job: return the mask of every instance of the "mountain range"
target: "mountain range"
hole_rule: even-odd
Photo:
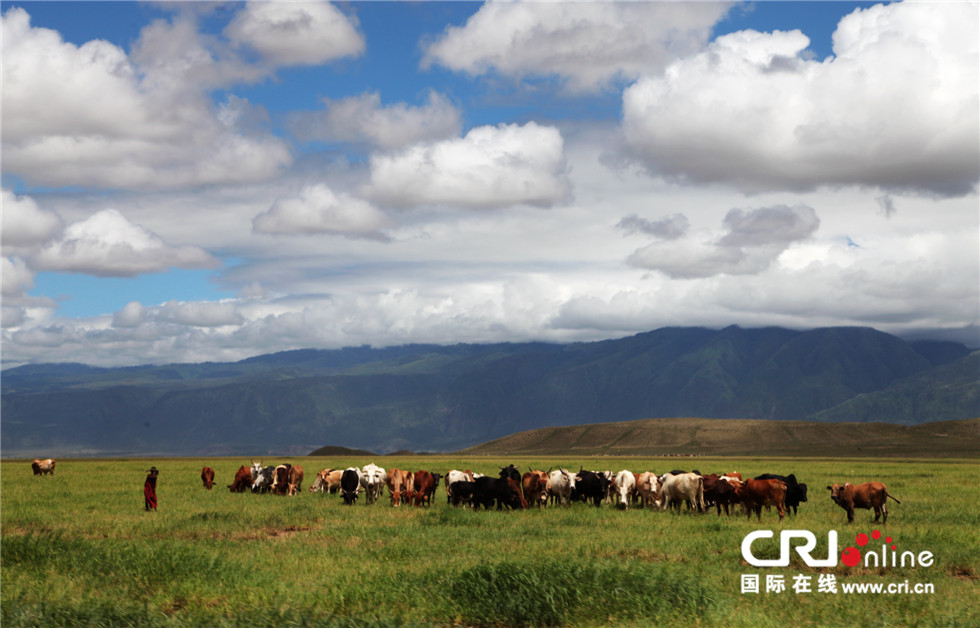
[[[870,328],[826,328],[804,331],[773,328],[665,328],[615,340],[566,344],[531,343],[436,345],[287,351],[229,363],[178,364],[104,368],[75,364],[26,365],[2,371],[0,450],[4,456],[137,455],[217,455],[303,454],[326,444],[384,452],[399,450],[452,451],[528,429],[664,417],[681,417],[898,423],[907,425],[980,416],[980,352],[948,341],[908,341]]]

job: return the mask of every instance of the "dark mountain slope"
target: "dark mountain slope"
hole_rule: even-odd
[[[656,417],[689,416],[716,418],[883,420],[910,423],[976,417],[977,361],[963,360],[967,348],[947,343],[910,343],[868,328],[836,328],[802,331],[729,327],[720,331],[701,328],[665,328],[622,339],[574,344],[417,345],[379,349],[360,347],[332,351],[310,350],[284,352],[228,364],[184,364],[108,369],[71,365],[27,366],[3,371],[1,436],[4,455],[63,455],[74,452],[168,453],[173,454],[305,451],[324,443],[382,452],[398,449],[451,450],[530,428]],[[901,413],[884,401],[890,393],[903,399]]]
[[[838,405],[813,415],[812,419],[824,421],[887,421],[893,423],[912,424],[921,423],[920,416],[947,416],[976,417],[980,415],[980,350],[950,364],[943,365],[900,380],[886,389],[876,392],[859,395]]]

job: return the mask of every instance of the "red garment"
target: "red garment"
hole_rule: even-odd
[[[156,510],[157,508],[157,499],[155,491],[157,475],[152,474],[147,476],[144,486],[145,507],[146,511],[151,509]]]

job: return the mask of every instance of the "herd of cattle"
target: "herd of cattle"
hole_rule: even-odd
[[[760,521],[762,508],[776,507],[780,521],[790,509],[795,516],[801,503],[807,501],[807,484],[798,482],[794,473],[787,476],[768,474],[744,480],[740,473],[705,474],[675,470],[663,474],[580,470],[576,474],[565,469],[529,470],[523,474],[513,465],[501,467],[498,478],[454,469],[444,475],[427,471],[386,470],[372,463],[360,468],[326,469],[318,473],[309,491],[330,494],[340,493],[345,504],[353,505],[362,492],[368,505],[376,503],[387,489],[391,505],[412,504],[417,507],[430,505],[440,481],[444,479],[447,502],[456,507],[525,509],[530,506],[567,505],[578,500],[598,506],[609,502],[624,510],[632,507],[680,510],[683,503],[689,510],[704,513],[714,507],[720,517],[722,507],[728,516],[736,505],[750,518],[753,511]],[[253,461],[249,467],[241,465],[229,487],[230,491],[292,495],[301,492],[304,473],[301,466],[285,464],[270,467]],[[886,500],[890,498],[899,503],[880,482],[828,486],[832,500],[847,512],[849,524],[854,521],[854,508],[874,509],[876,524],[882,517],[887,522]],[[214,470],[205,466],[201,475],[205,488],[213,488]]]

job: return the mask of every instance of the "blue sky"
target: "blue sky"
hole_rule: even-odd
[[[259,3],[3,2],[3,365],[55,360],[108,364],[229,359],[294,348],[418,342],[569,341],[616,337],[666,325],[871,326],[898,334],[930,335],[978,344],[978,70],[977,4],[806,2],[713,3]]]

